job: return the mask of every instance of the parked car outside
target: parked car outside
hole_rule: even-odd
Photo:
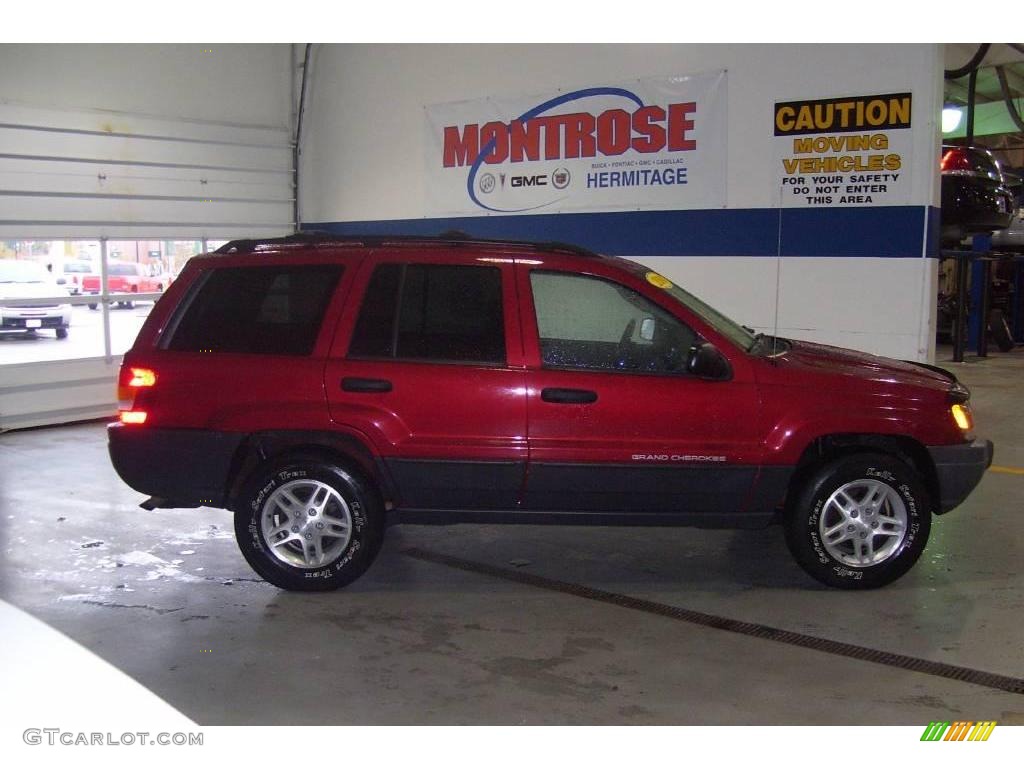
[[[944,145],[941,161],[941,241],[944,246],[954,246],[974,234],[989,233],[1008,227],[1016,211],[1016,201],[1006,182],[999,164],[990,151],[986,149]]]
[[[71,305],[60,300],[68,296],[68,291],[57,284],[53,276],[40,263],[27,260],[0,260],[0,299],[49,299],[44,303],[27,306],[0,306],[0,333],[32,333],[45,329],[55,331],[58,340],[67,338],[71,319]]]
[[[154,293],[163,291],[168,283],[166,276],[151,276],[145,266],[139,263],[110,261],[107,269],[108,279],[108,294]],[[82,293],[97,295],[101,292],[101,275],[93,274],[85,277],[82,282]],[[121,306],[130,307],[134,305],[134,301],[130,299],[118,300]],[[99,304],[89,303],[89,309],[96,309]]]
[[[63,284],[71,295],[79,295],[82,291],[82,282],[85,277],[96,272],[91,262],[84,260],[72,260],[64,263],[62,268],[63,278],[63,283],[61,283],[61,278],[58,278],[58,284]]]
[[[195,256],[150,314],[123,363],[119,380],[122,411],[108,431],[112,464],[127,484],[150,497],[143,508],[213,506],[232,510],[240,550],[257,573],[280,588],[304,590],[336,589],[360,576],[376,556],[387,524],[460,522],[649,525],[758,528],[781,522],[792,555],[809,574],[827,585],[845,588],[879,587],[903,575],[922,554],[933,519],[961,504],[992,462],[992,443],[975,438],[968,390],[944,369],[818,344],[752,333],[646,266],[566,246],[440,238],[294,238],[229,243],[213,255]]]

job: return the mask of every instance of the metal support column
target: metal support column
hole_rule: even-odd
[[[968,347],[974,349],[979,357],[987,357],[987,344],[990,288],[991,276],[991,235],[982,233],[973,236],[971,253],[975,260],[972,267],[971,284],[971,304],[972,310],[970,314]]]
[[[977,352],[979,347],[980,327],[980,320],[981,316],[979,312],[982,297],[981,290],[983,275],[983,265],[981,260],[974,260],[970,265],[970,278],[969,301],[970,309],[967,326],[967,349]]]
[[[955,277],[957,301],[956,306],[956,311],[953,321],[952,335],[954,348],[953,355],[953,362],[961,363],[964,359],[966,307],[968,296],[968,271],[969,255],[966,251],[956,255],[956,268]]]
[[[1013,263],[1013,289],[1010,321],[1014,339],[1019,341],[1024,339],[1024,318],[1022,314],[1024,310],[1024,273],[1024,257],[1015,257]]]
[[[972,266],[971,302],[973,309],[970,316],[968,346],[976,351],[978,357],[987,357],[988,333],[988,321],[990,302],[990,283],[992,264],[991,260],[983,257],[976,260]]]
[[[108,242],[106,237],[101,237],[100,242],[100,253],[101,257],[100,268],[100,277],[101,283],[100,287],[99,302],[101,311],[104,336],[104,357],[108,363],[112,362],[112,348],[110,326],[110,306],[108,288]]]

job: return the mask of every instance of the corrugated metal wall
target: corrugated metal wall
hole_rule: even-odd
[[[186,119],[161,118],[119,112],[64,110],[0,102],[0,239],[142,238],[217,239],[244,236],[280,235],[292,230],[292,142],[288,128]]]

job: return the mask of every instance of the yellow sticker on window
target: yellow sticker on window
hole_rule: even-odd
[[[646,278],[648,282],[656,287],[667,290],[673,287],[673,284],[666,278],[655,272],[646,272]]]

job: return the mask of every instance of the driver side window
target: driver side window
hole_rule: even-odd
[[[605,279],[575,274],[534,270],[530,277],[540,341],[542,361],[545,368],[580,369],[665,374],[685,373],[690,350],[698,340],[694,331],[661,308],[631,289]]]

